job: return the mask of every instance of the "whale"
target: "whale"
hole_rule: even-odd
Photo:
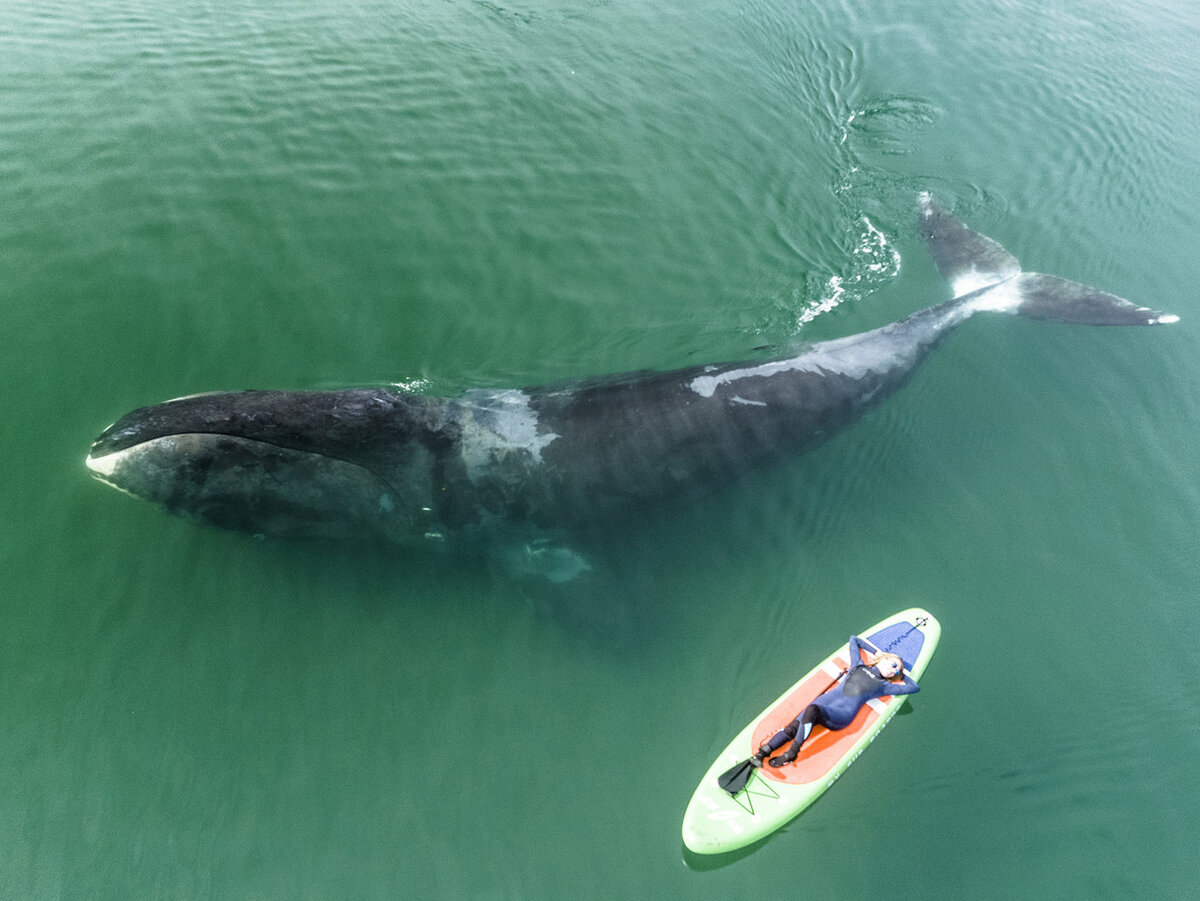
[[[671,495],[728,484],[747,472],[811,449],[843,430],[898,391],[950,333],[977,313],[996,313],[1085,325],[1151,326],[1176,322],[1177,317],[1061,277],[1028,272],[999,243],[970,229],[926,192],[918,196],[917,224],[936,267],[951,287],[952,296],[892,323],[865,332],[812,344],[794,355],[627,373],[524,388],[473,388],[451,396],[432,396],[387,386],[315,391],[251,390],[200,394],[135,409],[97,436],[85,461],[95,478],[175,514],[218,527],[264,536],[386,541],[411,546],[475,546],[495,535],[518,536],[530,559],[540,556],[556,581],[588,568],[560,539],[608,517],[641,515]]]

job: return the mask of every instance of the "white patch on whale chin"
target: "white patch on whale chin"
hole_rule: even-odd
[[[85,462],[88,468],[97,476],[106,480],[111,478],[119,462],[122,452],[117,452],[108,454],[98,458],[93,457],[89,455]]]
[[[542,463],[541,451],[559,436],[552,432],[539,433],[538,414],[529,406],[530,398],[525,392],[515,389],[496,391],[470,391],[464,397],[467,414],[463,422],[462,455],[472,480],[495,459],[516,451],[527,451],[535,463]]]
[[[136,458],[142,454],[142,446],[138,445],[133,447],[109,453],[99,457],[88,456],[85,461],[86,465],[97,479],[129,496],[137,498],[138,496],[119,484],[117,480],[117,471],[122,468],[132,460],[136,463]]]
[[[142,467],[146,458],[153,455],[161,448],[167,448],[168,453],[173,453],[182,435],[167,435],[158,437],[97,457],[90,455],[85,459],[85,464],[95,477],[128,495],[139,497],[118,483],[122,480],[122,471]]]

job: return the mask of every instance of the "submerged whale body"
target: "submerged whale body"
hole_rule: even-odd
[[[86,461],[94,475],[127,493],[219,527],[275,536],[373,537],[418,545],[493,534],[553,535],[585,526],[613,510],[647,504],[691,485],[725,482],[767,461],[815,447],[899,389],[952,329],[978,312],[992,311],[1079,324],[1154,326],[1178,318],[1065,279],[1022,271],[1017,261],[996,242],[967,228],[927,195],[921,195],[919,225],[938,269],[954,288],[954,297],[881,328],[813,345],[796,357],[698,366],[673,371],[635,373],[562,385],[505,390],[470,390],[457,397],[421,396],[384,388],[326,391],[247,391],[201,395],[137,409],[98,436]],[[548,543],[525,546],[566,579],[584,565]]]

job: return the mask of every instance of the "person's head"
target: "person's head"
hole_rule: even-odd
[[[890,653],[881,653],[876,658],[875,666],[882,677],[890,679],[900,675],[903,670],[903,661],[898,655]]]

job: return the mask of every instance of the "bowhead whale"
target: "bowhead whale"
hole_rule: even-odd
[[[669,372],[640,372],[550,386],[503,390],[469,390],[457,397],[423,396],[385,387],[329,391],[244,391],[193,396],[138,409],[122,417],[95,440],[86,463],[96,477],[130,494],[215,526],[272,536],[375,537],[406,543],[445,542],[504,531],[535,536],[583,526],[618,508],[637,508],[695,483],[725,482],[770,460],[816,446],[904,386],[917,367],[955,327],[977,313],[990,311],[1079,324],[1152,326],[1178,319],[1067,279],[1022,271],[1018,261],[994,241],[967,228],[926,194],[919,201],[919,227],[938,269],[953,287],[953,298],[871,331],[819,343],[789,358],[695,366]]]

